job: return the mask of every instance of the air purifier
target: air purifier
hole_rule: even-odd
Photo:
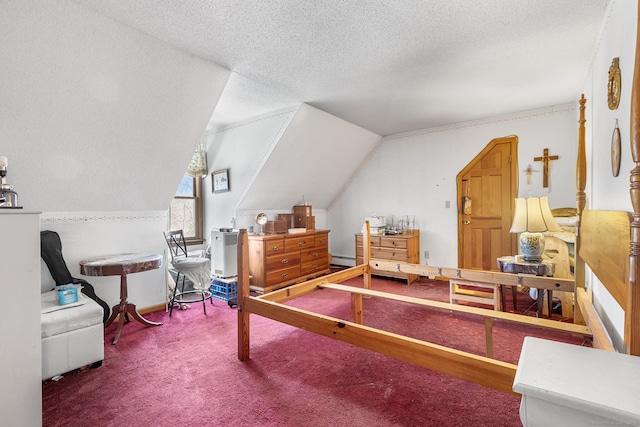
[[[220,278],[227,278],[237,276],[237,254],[238,232],[230,229],[214,229],[211,233],[211,260],[212,276]]]

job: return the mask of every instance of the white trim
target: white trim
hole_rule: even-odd
[[[167,221],[167,211],[153,211],[137,212],[58,212],[42,213],[40,219],[40,224],[64,224],[97,223],[139,222],[154,221]]]

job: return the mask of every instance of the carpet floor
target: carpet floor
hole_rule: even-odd
[[[118,345],[110,345],[116,330],[115,323],[105,330],[105,359],[101,368],[78,370],[64,375],[62,380],[43,383],[43,426],[56,426],[314,426],[520,426],[518,397],[499,392],[257,316],[251,315],[251,360],[241,363],[237,358],[237,312],[223,301],[214,300],[213,306],[208,305],[206,316],[200,304],[192,304],[188,310],[175,310],[171,318],[165,311],[146,314],[148,320],[165,322],[161,327],[147,327],[136,322],[126,323]],[[480,318],[374,298],[364,299],[364,324],[484,356],[484,322]],[[567,334],[495,321],[494,326],[495,359],[517,364],[523,337],[535,336],[582,345],[582,339]],[[337,291],[321,290],[287,303],[350,321],[350,296]],[[408,286],[404,282],[374,278],[373,289],[448,302],[448,283],[421,279]],[[525,311],[532,301],[525,293],[517,307]],[[352,279],[346,284],[361,285],[361,279]]]

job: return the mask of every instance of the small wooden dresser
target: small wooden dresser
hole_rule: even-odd
[[[414,230],[410,231],[406,231],[402,234],[394,235],[371,235],[371,258],[384,260],[401,261],[416,264],[420,264],[420,239],[419,230]],[[372,268],[372,274],[383,276],[406,279],[408,284],[410,284],[419,278],[419,275],[396,272],[380,271]],[[363,262],[363,238],[362,234],[355,234],[356,250],[356,265],[361,265]]]
[[[255,291],[263,293],[287,286],[304,280],[330,272],[328,250],[328,230],[314,230],[302,233],[290,234],[281,234],[267,235],[263,234],[249,235],[249,256],[250,288]]]

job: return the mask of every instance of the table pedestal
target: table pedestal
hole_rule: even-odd
[[[116,334],[111,345],[115,345],[119,340],[125,319],[129,322],[129,313],[136,320],[141,323],[148,326],[159,326],[163,324],[160,322],[153,322],[146,319],[138,312],[135,304],[128,303],[128,291],[126,274],[121,274],[120,303],[112,307],[112,312],[109,318],[105,324],[105,328],[115,321],[115,318],[118,317],[118,326]]]

